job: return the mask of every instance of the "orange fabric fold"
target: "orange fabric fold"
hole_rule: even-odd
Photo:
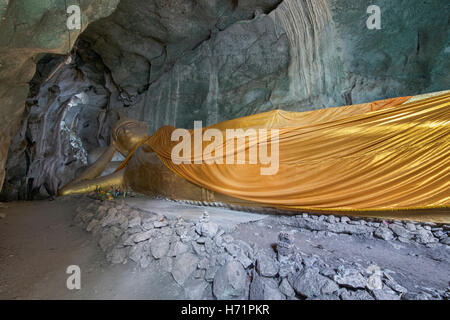
[[[170,140],[175,127],[163,127],[146,142],[155,151],[166,166],[185,179],[201,187],[230,196],[273,206],[295,209],[328,210],[389,210],[446,207],[450,206],[450,93],[420,101],[404,104],[410,97],[395,98],[363,104],[298,113],[278,110],[223,122],[204,129],[217,129],[226,137],[226,129],[279,129],[279,171],[273,175],[261,175],[261,168],[268,166],[260,163],[251,165],[248,154],[244,164],[194,164],[194,149],[188,159],[191,163],[175,164],[171,152],[179,142]],[[259,138],[247,141],[245,148],[246,152],[255,146],[259,148],[271,143],[271,139]],[[220,146],[223,161],[229,151],[226,147],[235,140],[225,139]],[[219,160],[215,153],[207,160]],[[204,142],[202,148],[203,152],[210,142]],[[194,130],[188,132],[194,140]]]

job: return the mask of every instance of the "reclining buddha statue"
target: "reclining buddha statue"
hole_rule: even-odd
[[[291,211],[302,210],[330,212],[395,211],[438,209],[448,212],[450,205],[450,91],[421,96],[395,98],[363,104],[296,113],[278,110],[227,121],[209,127],[183,130],[165,126],[149,137],[146,123],[120,117],[111,135],[111,145],[99,159],[82,174],[59,191],[61,195],[88,193],[99,187],[121,186],[143,194],[164,196],[172,199],[200,201],[204,203],[223,203],[241,206],[277,208]],[[117,150],[126,157],[114,174],[99,177]],[[255,150],[259,156],[262,149],[271,156],[272,163],[257,161],[249,155]],[[244,142],[240,149],[232,146],[238,145],[239,140]],[[200,137],[201,143],[191,143]],[[227,136],[234,130],[235,135]]]

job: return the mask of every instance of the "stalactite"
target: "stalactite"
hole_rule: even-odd
[[[290,93],[293,97],[300,98],[309,96],[314,92],[320,91],[323,87],[321,76],[324,68],[320,59],[320,36],[325,26],[332,21],[331,11],[327,0],[285,0],[278,8],[271,13],[271,17],[282,26],[286,33],[290,44],[290,64],[289,68],[290,86]]]

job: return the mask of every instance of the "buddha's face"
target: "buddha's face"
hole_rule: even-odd
[[[125,155],[129,153],[136,145],[148,137],[148,128],[146,122],[142,122],[135,120],[127,119],[119,122],[116,126],[114,130],[113,138],[116,145],[120,152]]]

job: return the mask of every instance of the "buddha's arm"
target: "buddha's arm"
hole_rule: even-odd
[[[116,151],[116,149],[112,144],[99,158],[95,163],[90,166],[79,176],[70,182],[61,189],[59,190],[58,195],[64,195],[76,193],[84,193],[96,190],[96,180],[100,180],[103,184],[103,178],[108,178],[109,176],[96,179],[98,177],[99,177],[113,157]],[[113,185],[108,183],[108,189]],[[92,188],[92,183],[94,185]]]
[[[105,169],[112,159],[117,149],[113,146],[110,146],[100,157],[97,161],[87,168],[80,176],[76,178],[65,186],[66,187],[80,182],[86,180],[90,180],[99,177]]]
[[[93,179],[89,180],[80,181],[75,183],[71,183],[66,186],[59,191],[58,195],[62,196],[74,194],[83,194],[88,193],[94,191],[98,189],[108,190],[112,187],[124,187],[124,174],[126,169],[123,169],[117,172],[106,176]]]

